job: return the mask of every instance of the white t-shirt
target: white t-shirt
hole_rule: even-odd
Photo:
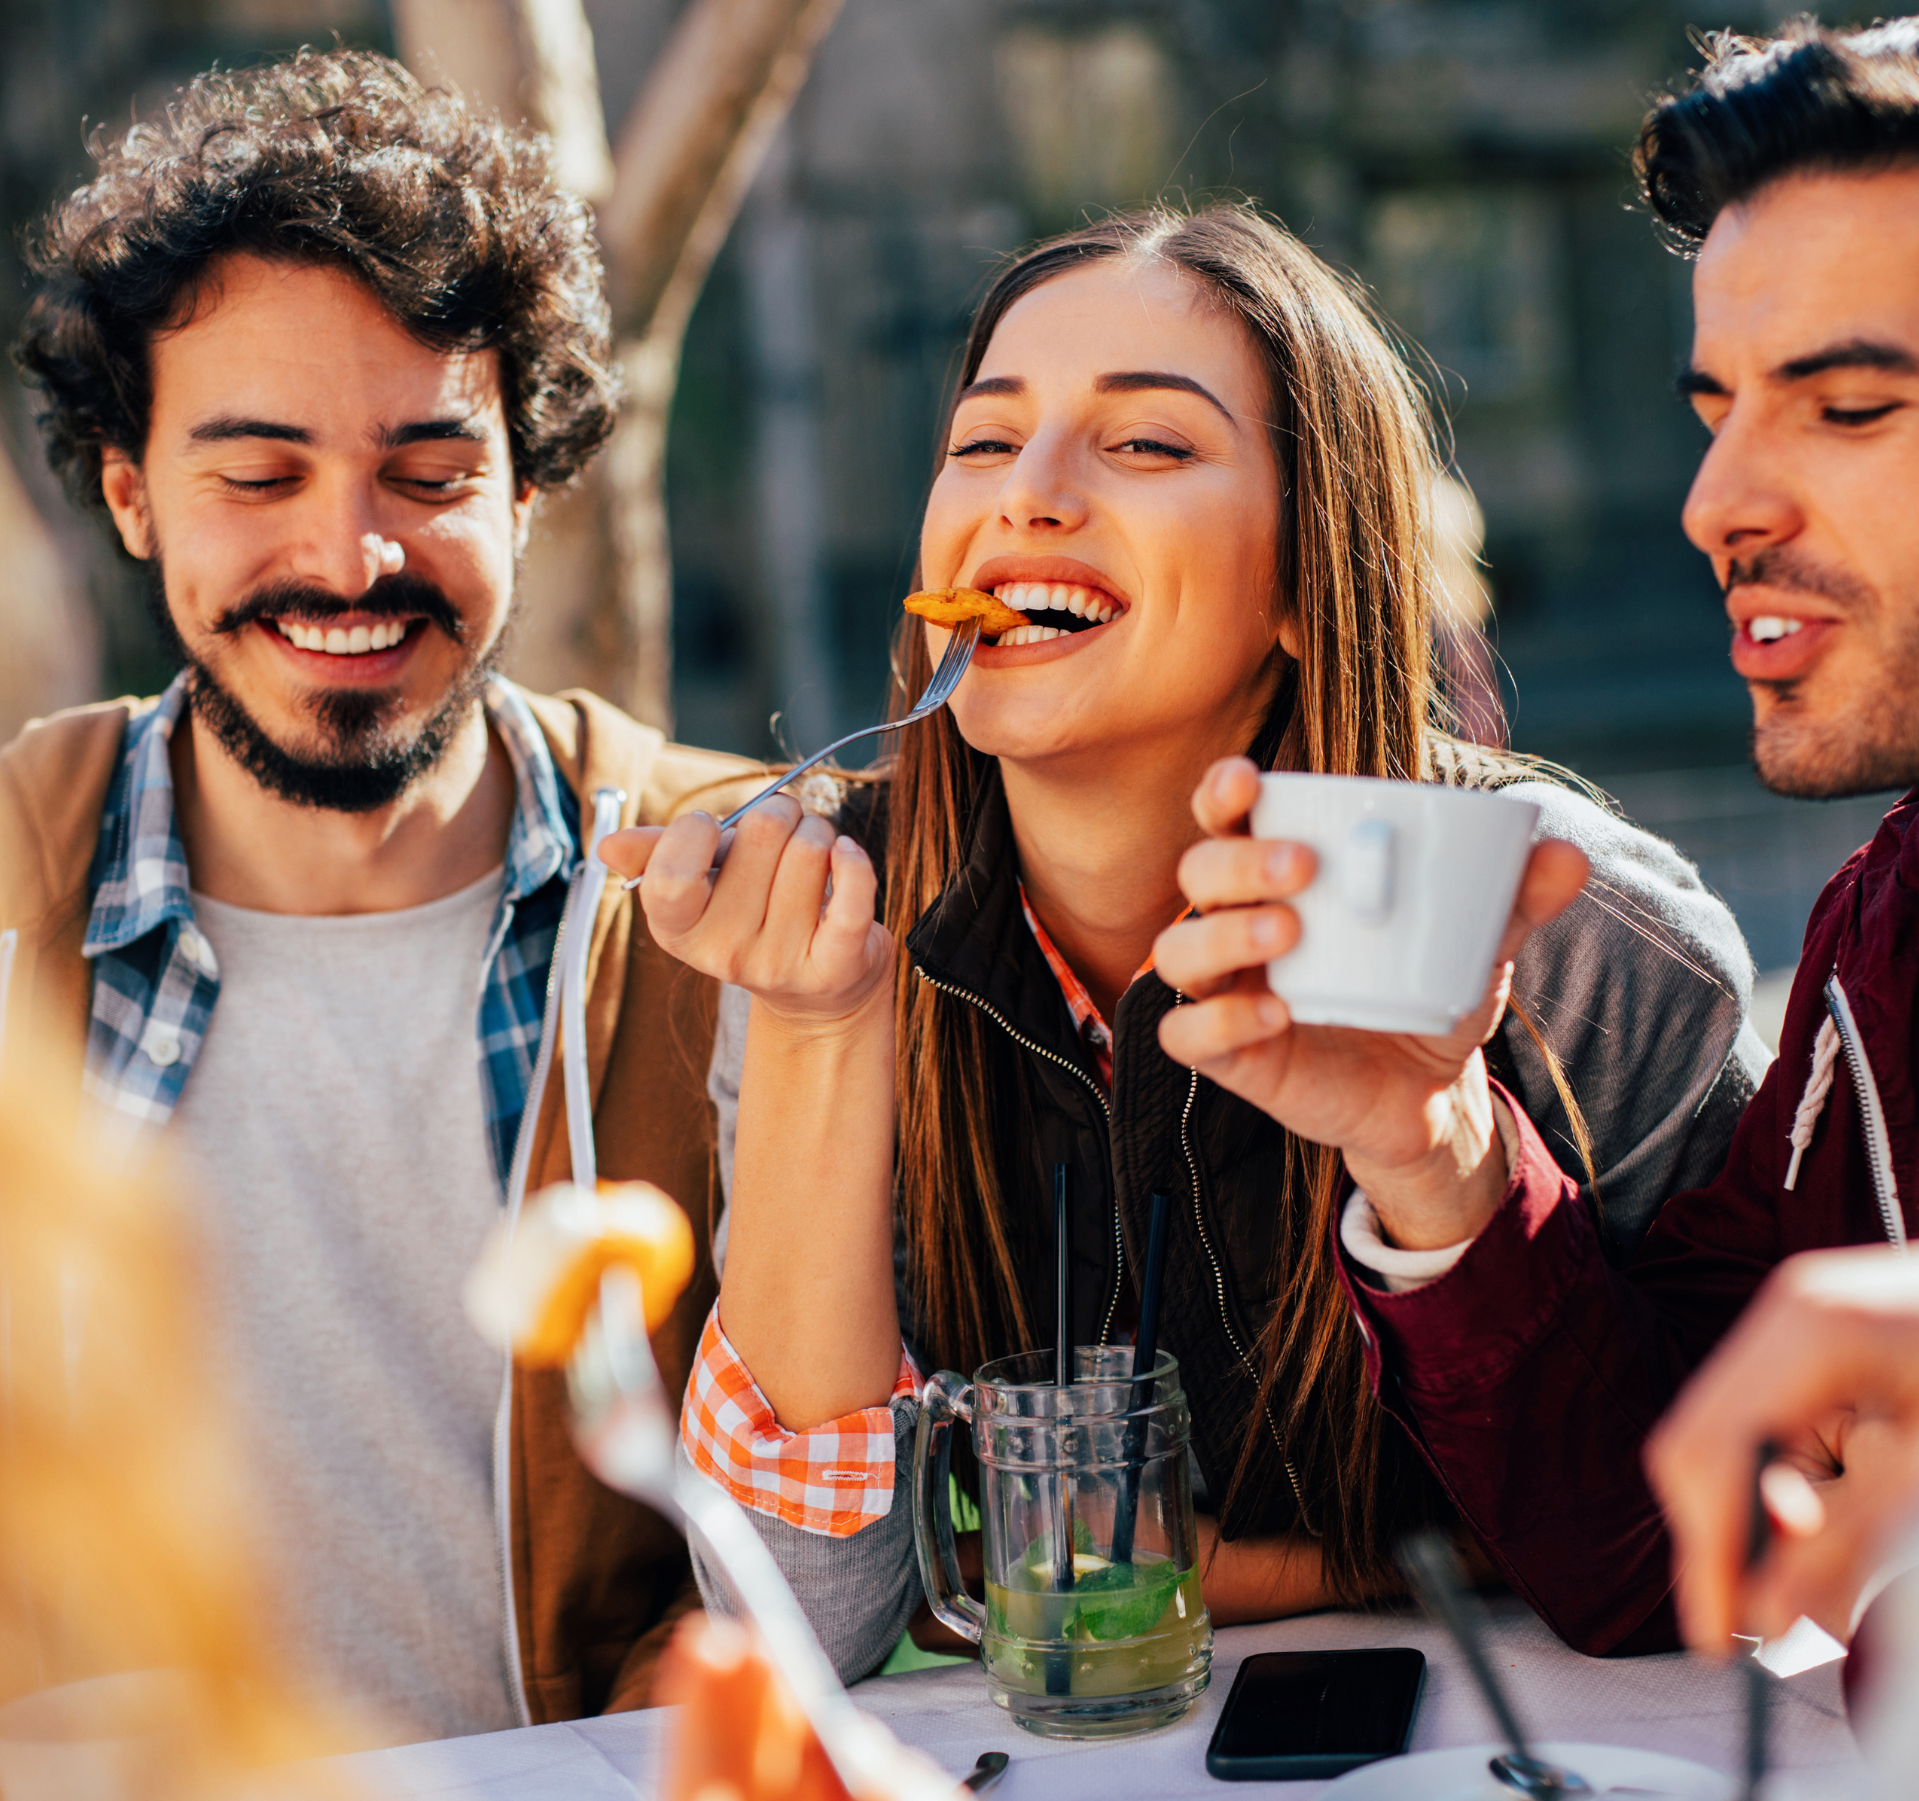
[[[518,1723],[506,1662],[504,1593],[494,1507],[493,1432],[505,1371],[462,1315],[460,1286],[502,1204],[483,1114],[476,1027],[485,949],[504,881],[501,871],[429,905],[373,915],[317,917],[264,914],[194,895],[196,922],[218,958],[220,991],[207,1036],[173,1119],[174,1145],[208,1252],[211,1340],[253,1467],[276,1632],[306,1681],[370,1715],[370,1741],[477,1733]]]

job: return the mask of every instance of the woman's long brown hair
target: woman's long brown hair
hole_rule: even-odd
[[[1278,595],[1246,597],[1292,614],[1302,651],[1296,666],[1278,649],[1273,713],[1259,739],[1270,768],[1424,780],[1435,707],[1429,665],[1431,579],[1426,516],[1437,461],[1431,417],[1418,386],[1359,293],[1281,228],[1248,205],[1215,205],[1190,214],[1161,208],[1105,221],[1040,246],[1003,270],[973,317],[955,393],[973,381],[996,327],[1013,303],[1049,279],[1102,258],[1152,259],[1182,268],[1242,324],[1268,372],[1272,438],[1282,492]],[[988,1063],[988,1020],[919,979],[903,958],[897,993],[900,1188],[918,1327],[928,1354],[960,1370],[1035,1341],[1011,1258],[997,1144],[1021,1122],[1003,1117]],[[1269,1431],[1283,1442],[1304,1519],[1321,1537],[1329,1580],[1353,1597],[1378,1587],[1391,1565],[1376,1525],[1381,1414],[1365,1375],[1360,1342],[1334,1268],[1333,1223],[1341,1163],[1338,1151],[1288,1138],[1279,1195],[1277,1302],[1259,1343],[1260,1393],[1235,1489]],[[945,711],[905,738],[893,767],[888,813],[886,921],[900,943],[959,868],[988,767]],[[923,632],[908,619],[895,645],[895,707],[919,693],[932,672]]]

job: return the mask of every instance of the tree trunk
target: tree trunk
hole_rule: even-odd
[[[30,718],[97,698],[100,668],[98,627],[72,563],[43,518],[11,455],[4,434],[0,434],[0,543],[7,547],[0,563],[0,640],[7,647],[0,659],[0,745],[9,741]]]
[[[403,58],[424,77],[452,79],[471,96],[553,133],[565,168],[596,180],[600,230],[628,394],[612,443],[572,490],[546,498],[520,579],[524,602],[510,659],[515,672],[534,686],[590,685],[643,720],[671,728],[671,562],[664,488],[666,435],[684,337],[695,303],[774,133],[785,118],[842,0],[690,0],[607,156],[589,29],[578,0],[395,0],[394,15]]]

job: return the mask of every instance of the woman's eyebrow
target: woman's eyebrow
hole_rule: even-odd
[[[1237,427],[1238,421],[1229,409],[1209,390],[1194,379],[1171,372],[1138,371],[1103,374],[1094,383],[1097,392],[1108,393],[1171,390],[1190,392],[1206,400],[1226,419]]]
[[[1229,422],[1237,426],[1238,422],[1232,412],[1209,390],[1196,380],[1176,373],[1156,371],[1105,373],[1094,380],[1095,392],[1110,393],[1173,390],[1193,393],[1207,401]],[[957,397],[958,403],[984,396],[1016,396],[1026,393],[1026,383],[1021,377],[992,377],[979,380],[966,387]]]

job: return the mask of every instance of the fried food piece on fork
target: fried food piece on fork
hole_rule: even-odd
[[[560,1368],[571,1358],[599,1296],[601,1277],[610,1267],[626,1266],[639,1278],[649,1332],[664,1322],[693,1271],[694,1241],[687,1215],[662,1191],[646,1182],[601,1182],[595,1192],[563,1183],[530,1200],[514,1228],[496,1230],[470,1277],[466,1292],[467,1312],[482,1334],[531,1368]]]
[[[957,587],[911,594],[903,603],[907,611],[944,627],[953,627],[973,617],[980,617],[982,636],[994,637],[1028,623],[1025,614],[999,601],[993,594],[970,588]]]

